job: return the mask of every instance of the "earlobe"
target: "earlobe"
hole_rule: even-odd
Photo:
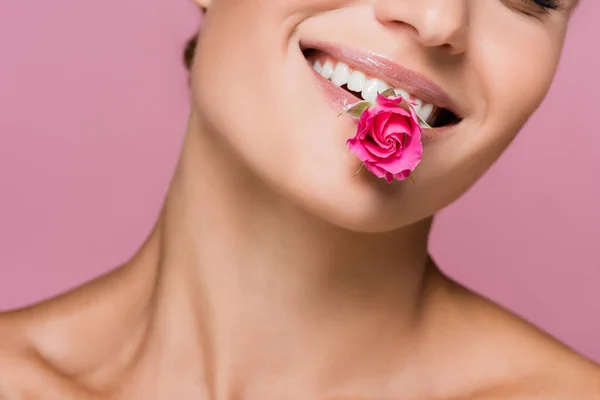
[[[203,9],[207,9],[211,5],[212,1],[210,0],[192,0],[193,2]]]

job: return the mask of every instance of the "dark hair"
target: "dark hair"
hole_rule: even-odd
[[[190,71],[194,61],[195,51],[198,39],[198,33],[188,40],[188,41],[185,47],[183,57],[185,66]]]
[[[186,44],[184,51],[183,58],[184,64],[188,70],[191,70],[194,60],[198,38],[198,33],[190,38]],[[201,7],[199,10],[203,17],[206,13],[207,9]]]

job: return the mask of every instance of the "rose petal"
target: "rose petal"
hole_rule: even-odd
[[[393,181],[395,177],[394,175],[388,172],[386,172],[385,177],[385,179],[388,184],[393,182]]]
[[[387,172],[383,169],[375,164],[373,164],[369,162],[364,162],[364,167],[371,172],[376,176],[379,178],[382,178],[386,176]]]
[[[364,162],[376,162],[379,160],[373,156],[365,147],[362,141],[354,138],[347,140],[347,144],[349,148],[349,151],[356,155],[358,159]]]
[[[377,107],[376,113],[386,112],[391,113],[396,115],[400,115],[409,118],[413,119],[412,118],[411,112],[402,108],[397,106],[380,105],[376,105],[372,107]]]
[[[398,96],[393,96],[387,97],[381,94],[378,94],[376,100],[376,104],[384,106],[389,106],[398,107],[404,100],[402,96],[396,95]]]
[[[387,131],[388,121],[392,118],[393,114],[388,112],[382,112],[377,114],[372,118],[373,122],[372,126],[372,130],[370,133],[371,137],[375,140],[375,142],[384,147],[390,145],[385,142],[385,132]]]
[[[411,172],[409,169],[398,174],[395,174],[393,175],[395,179],[400,180],[404,180],[410,177]]]
[[[357,127],[357,133],[354,138],[362,140],[363,139],[367,136],[370,130],[370,124],[367,123],[367,121],[359,121],[359,123]]]
[[[381,146],[377,143],[373,141],[365,140],[362,144],[375,158],[380,159],[385,159],[395,154],[397,150],[399,144],[393,142],[390,144],[385,146]]]
[[[363,139],[373,131],[373,119],[377,114],[373,112],[372,107],[369,107],[360,117],[358,123],[357,130],[357,134],[355,137]]]
[[[421,160],[423,150],[421,141],[415,141],[402,149],[400,156],[396,157],[390,157],[378,160],[377,165],[383,169],[393,174],[398,174],[406,170],[413,170],[417,167]]]
[[[398,148],[402,148],[404,145],[406,136],[411,136],[414,131],[413,127],[411,125],[410,121],[405,117],[395,115],[390,118],[386,127],[383,133],[384,135],[384,141],[387,143],[392,142],[396,142],[399,144]]]
[[[359,158],[367,169],[379,178],[385,178],[388,183],[396,179],[405,180],[421,161],[423,149],[421,139],[421,129],[418,116],[408,101],[400,96],[392,96],[388,97],[379,95],[375,104],[365,110],[360,116],[358,123],[356,136],[348,140],[347,144],[351,152]]]
[[[420,133],[422,129],[420,126],[420,119],[416,111],[412,106],[410,109],[411,120],[413,124],[414,129],[419,131]]]
[[[403,149],[403,157],[409,160],[413,160],[414,167],[412,169],[419,163],[422,157],[423,149],[423,145],[421,139],[420,134],[419,134],[409,138],[409,141]]]
[[[373,107],[377,110],[382,110],[389,111],[403,115],[410,116],[411,114],[410,109],[412,109],[407,101],[400,96],[392,98],[386,98],[382,95],[383,99],[381,101],[377,100]]]

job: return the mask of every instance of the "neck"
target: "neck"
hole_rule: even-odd
[[[290,373],[290,365],[324,373],[346,357],[349,349],[360,349],[366,337],[377,338],[378,343],[386,342],[383,336],[398,337],[399,331],[406,337],[416,326],[422,312],[422,301],[428,268],[427,241],[431,219],[395,231],[378,234],[353,232],[333,225],[297,206],[256,177],[224,150],[225,146],[212,136],[199,134],[189,130],[182,155],[155,235],[160,237],[159,279],[155,297],[157,326],[170,326],[156,335],[165,338],[180,327],[180,332],[189,332],[189,340],[200,342],[197,349],[216,382],[232,381],[251,370],[254,374],[281,372],[281,361],[288,373],[296,378],[302,372]],[[327,354],[327,360],[320,358],[314,354]]]

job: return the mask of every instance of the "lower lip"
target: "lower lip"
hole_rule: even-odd
[[[338,113],[342,111],[350,105],[363,100],[364,99],[354,96],[342,88],[335,85],[316,71],[314,69],[309,63],[308,65],[316,78],[319,85],[322,89],[326,97]],[[442,127],[438,127],[430,129],[423,129],[422,134],[423,141],[427,143],[433,140],[439,136],[445,133],[456,125],[449,125]]]

